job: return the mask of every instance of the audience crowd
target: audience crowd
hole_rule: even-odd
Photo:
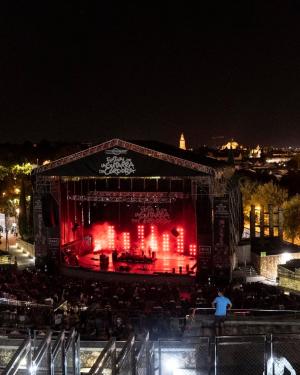
[[[106,282],[65,277],[61,275],[54,275],[32,269],[23,271],[13,268],[8,270],[2,270],[0,274],[0,314],[2,327],[14,327],[16,333],[21,329],[36,329],[44,332],[50,328],[57,330],[75,327],[84,339],[101,339],[106,340],[112,336],[119,340],[126,339],[132,331],[141,336],[148,330],[153,339],[160,337],[180,337],[185,328],[185,317],[195,307],[211,307],[211,303],[216,294],[216,286],[195,284],[187,286],[180,286],[173,283],[159,285],[146,282],[130,283]],[[250,284],[233,283],[228,285],[225,293],[231,300],[235,309],[270,309],[279,310],[292,309],[296,310],[300,309],[300,298],[296,295],[286,295],[276,287],[258,283]],[[27,303],[8,303],[7,299],[18,301],[27,301]]]

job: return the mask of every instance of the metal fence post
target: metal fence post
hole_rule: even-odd
[[[264,336],[265,340],[264,358],[264,374],[267,374],[267,364],[268,360],[273,354],[273,336],[271,333],[270,335],[266,335]]]
[[[75,373],[76,375],[80,375],[80,368],[81,370],[80,363],[80,334],[78,333],[76,338],[75,345],[75,367],[76,371]]]
[[[217,338],[215,335],[214,346],[214,375],[217,375]]]
[[[146,366],[146,375],[151,375],[151,371],[150,356],[150,349],[149,336],[149,332],[148,332],[145,339],[145,348]]]
[[[110,349],[111,353],[110,356],[111,354],[111,368],[112,366],[111,373],[112,375],[116,375],[117,371],[116,364],[116,342],[114,338],[114,341]]]
[[[54,375],[54,363],[52,353],[52,347],[51,343],[48,347],[47,352],[47,363],[48,371],[50,375]]]
[[[74,335],[72,339],[72,366],[73,364],[72,369],[73,375],[77,375],[76,368],[76,361],[77,363],[76,356],[76,333],[74,333]]]
[[[132,375],[136,375],[137,371],[137,362],[135,352],[135,347],[136,343],[134,341],[134,343],[130,350],[130,372]]]
[[[159,338],[158,341],[158,346],[159,362],[159,375],[162,375],[162,368],[161,353],[161,343]]]
[[[61,357],[62,373],[63,375],[67,375],[67,363],[66,359],[65,342],[65,335],[63,335],[61,341]]]
[[[27,370],[29,374],[33,374],[33,362],[34,348],[32,340],[30,336],[29,337],[29,349],[26,356],[27,357],[26,360]]]

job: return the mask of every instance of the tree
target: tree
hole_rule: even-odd
[[[8,168],[2,165],[0,165],[0,180],[4,180],[4,178],[8,176],[9,172]]]
[[[24,163],[22,164],[16,164],[11,166],[11,171],[13,175],[30,175],[32,171],[32,165],[29,163]]]
[[[251,181],[251,180],[247,178],[245,178],[240,180],[240,189],[242,194],[243,204],[243,209],[245,217],[249,219],[249,216],[251,205],[256,203],[253,201],[253,197],[257,188],[258,184],[257,182]]]
[[[243,202],[245,206],[249,206],[252,204],[253,200],[253,196],[257,188],[258,184],[256,181],[251,181],[250,179],[246,178],[240,180],[240,189],[242,193],[243,197]]]
[[[27,209],[26,199],[25,182],[23,177],[21,184],[20,197],[19,206],[20,210],[19,214],[19,218],[18,222],[19,226],[19,232],[22,239],[27,239],[28,231]]]
[[[268,182],[262,185],[258,185],[252,197],[253,202],[256,202],[253,204],[257,204],[266,207],[268,207],[268,205],[272,205],[275,207],[281,207],[288,197],[288,193],[287,190],[282,188],[278,185],[273,183],[273,181]]]
[[[295,196],[286,202],[285,202],[283,206],[284,230],[287,237],[289,239],[294,243],[296,238],[300,236],[300,195],[295,195]]]

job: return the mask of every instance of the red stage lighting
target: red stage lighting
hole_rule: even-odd
[[[150,247],[152,251],[157,251],[158,249],[157,237],[155,231],[155,227],[152,225],[151,224],[150,231],[151,229],[150,238]]]
[[[111,250],[115,250],[115,230],[114,226],[108,226],[108,249]]]
[[[162,243],[163,251],[165,252],[169,252],[170,250],[170,245],[169,234],[165,233],[164,233],[162,237],[163,237],[163,245]]]
[[[189,254],[192,256],[196,256],[197,246],[194,244],[190,244],[189,247]]]
[[[129,251],[130,249],[130,233],[128,232],[124,232],[122,233],[123,245],[123,250],[125,251]]]
[[[177,231],[179,234],[176,239],[177,243],[177,252],[183,254],[184,252],[184,229],[182,227],[178,227],[177,230]]]
[[[144,251],[145,247],[145,240],[144,229],[144,225],[138,225],[138,237],[139,245],[141,250]]]
[[[93,250],[94,252],[102,250],[102,244],[101,240],[95,240],[94,245],[94,250]]]

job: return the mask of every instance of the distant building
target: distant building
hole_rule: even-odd
[[[233,149],[234,150],[238,148],[239,146],[239,145],[236,141],[232,140],[230,141],[225,144],[221,146],[221,150],[229,149]]]
[[[184,135],[185,134],[181,133],[179,144],[179,148],[185,150],[186,150],[186,142],[184,136]]]
[[[230,158],[231,159],[235,161],[233,162],[241,162],[243,159],[243,155],[242,150],[238,149],[229,149],[225,148],[221,150],[209,150],[207,154],[207,156],[218,160],[228,162]]]
[[[262,151],[259,145],[257,145],[257,147],[253,149],[250,150],[250,152],[249,157],[252,158],[261,158]]]

